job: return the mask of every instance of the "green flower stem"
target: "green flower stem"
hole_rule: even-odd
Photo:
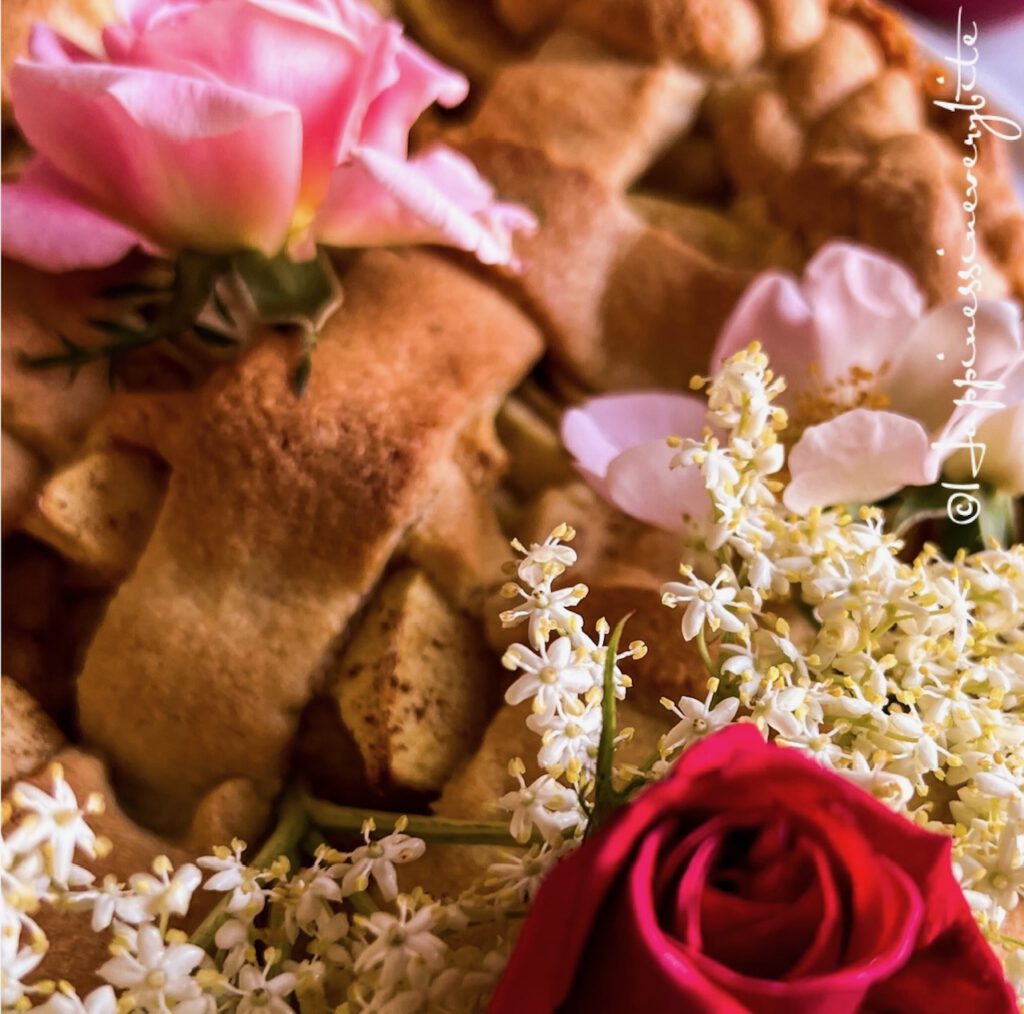
[[[289,788],[284,795],[277,825],[249,864],[251,868],[266,869],[280,856],[293,850],[308,829],[308,820],[301,792],[295,788]],[[213,945],[216,932],[227,917],[226,907],[228,899],[224,898],[210,912],[191,935],[190,942],[209,952]]]
[[[715,664],[710,655],[706,640],[704,627],[702,626],[698,631],[696,639],[696,645],[699,653],[711,677],[719,678],[720,674],[718,668]]]
[[[614,677],[619,645],[625,624],[632,613],[621,619],[614,629],[606,647],[603,681],[602,712],[602,723],[596,765],[595,802],[587,827],[588,834],[599,827],[622,801],[613,784],[613,767],[615,740],[617,731],[616,703]]]
[[[407,816],[406,833],[432,843],[518,846],[505,822],[474,821],[432,816]],[[370,810],[359,807],[348,807],[305,796],[303,801],[308,818],[314,825],[324,830],[339,831],[360,835],[364,821],[371,818],[379,829],[391,828],[404,815],[396,812]]]
[[[380,910],[371,896],[366,891],[360,891],[350,895],[345,899],[358,914],[368,917]]]

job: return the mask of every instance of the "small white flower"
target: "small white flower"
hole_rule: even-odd
[[[270,871],[251,868],[244,863],[241,857],[247,846],[245,842],[237,838],[232,840],[230,847],[221,846],[213,850],[213,854],[197,858],[197,864],[202,868],[213,872],[204,885],[205,890],[228,893],[227,910],[232,916],[249,920],[255,919],[265,907],[268,891],[260,882],[272,878]]]
[[[200,868],[212,871],[213,875],[207,879],[203,889],[224,893],[238,889],[244,882],[249,871],[242,859],[242,854],[248,846],[240,839],[234,838],[229,847],[221,846],[214,849],[213,854],[197,858],[197,864]]]
[[[684,574],[688,583],[670,582],[662,587],[662,601],[671,608],[686,604],[682,622],[682,629],[685,640],[693,640],[705,625],[714,633],[719,629],[738,634],[745,629],[745,624],[732,611],[737,594],[734,577],[728,568],[722,568],[710,585],[688,570]],[[728,579],[734,583],[722,585]]]
[[[61,983],[58,988],[45,1002],[32,1008],[35,1014],[117,1014],[118,1004],[114,991],[109,985],[98,988],[89,993],[83,1001],[66,983]]]
[[[296,984],[296,976],[290,972],[282,972],[268,979],[268,967],[260,968],[249,964],[242,967],[237,974],[237,987],[233,990],[240,998],[237,1008],[238,1014],[259,1014],[263,1012],[270,1014],[291,1014],[292,1006],[285,998],[294,991]],[[270,958],[277,959],[276,952],[271,951]],[[267,964],[273,963],[268,957]]]
[[[577,554],[570,546],[562,544],[559,537],[553,534],[542,544],[533,543],[527,551],[519,542],[514,542],[513,546],[523,553],[525,558],[517,563],[517,573],[520,579],[533,588],[557,578],[576,562]],[[563,538],[574,534],[563,525],[560,530]]]
[[[413,912],[407,898],[401,895],[397,900],[398,916],[381,910],[366,918],[360,918],[359,922],[374,939],[359,955],[355,963],[355,971],[359,973],[372,969],[380,969],[380,987],[389,991],[400,983],[413,962],[421,962],[428,966],[437,967],[443,959],[448,949],[446,944],[433,933],[435,917],[432,907],[428,906]]]
[[[50,770],[52,782],[52,795],[33,785],[26,783],[17,783],[10,798],[21,814],[17,827],[7,837],[7,846],[14,853],[25,853],[42,846],[48,873],[57,884],[68,885],[74,872],[73,859],[76,849],[91,857],[96,855],[97,837],[86,821],[86,814],[98,812],[103,807],[99,797],[90,797],[84,808],[80,806],[74,791],[63,775],[63,768],[55,763]]]
[[[548,585],[542,585],[528,592],[514,586],[517,595],[524,599],[523,603],[502,613],[501,620],[505,626],[513,626],[525,619],[528,623],[529,642],[538,649],[547,642],[553,632],[571,634],[580,628],[581,618],[572,610],[586,597],[588,590],[585,585],[577,585],[570,588],[552,590]]]
[[[537,756],[539,764],[545,769],[584,770],[590,767],[597,752],[602,722],[601,703],[595,702],[584,707],[578,714],[559,708],[552,714],[531,714],[525,722],[531,730],[541,734],[542,744]]]
[[[593,687],[593,677],[589,668],[577,659],[571,639],[563,636],[546,646],[538,653],[521,644],[512,645],[506,652],[502,660],[506,668],[522,670],[522,675],[506,690],[505,699],[508,704],[517,705],[531,698],[535,700],[535,711],[551,713],[566,695],[577,695],[585,693]]]
[[[139,873],[129,878],[129,885],[137,898],[141,900],[151,917],[166,915],[185,915],[188,911],[193,893],[199,886],[203,877],[196,865],[185,863],[175,871],[167,856],[158,856],[152,864],[153,874]]]
[[[347,869],[342,880],[342,892],[346,895],[367,890],[371,880],[376,883],[384,900],[391,901],[398,896],[398,887],[396,866],[416,860],[424,854],[426,846],[423,840],[407,835],[398,830],[378,840],[371,840],[372,821],[364,825],[364,845],[354,849],[345,865]]]
[[[99,976],[118,989],[130,991],[136,1003],[136,1009],[158,1011],[172,1007],[181,1014],[197,1014],[208,1010],[209,1005],[193,976],[194,972],[207,955],[200,947],[186,943],[166,943],[159,930],[154,925],[145,925],[138,930],[136,952],[125,952],[107,961],[98,971]]]
[[[498,806],[511,813],[510,832],[517,841],[527,843],[535,826],[545,839],[552,839],[577,826],[582,818],[577,799],[570,790],[548,775],[542,775],[527,786],[522,774],[522,764],[513,761],[509,768],[519,780],[520,789],[504,794],[498,801]]]
[[[293,877],[276,885],[271,892],[271,901],[284,910],[284,924],[287,937],[293,942],[313,925],[330,903],[340,901],[344,893],[338,881],[344,868],[343,863],[324,865],[322,854],[318,854],[312,866],[301,870]]]
[[[737,698],[727,697],[711,708],[714,691],[710,691],[704,701],[689,697],[682,697],[675,703],[668,701],[662,701],[681,720],[666,734],[663,744],[663,753],[667,754],[675,749],[686,746],[730,724],[736,716],[740,703]]]
[[[536,894],[544,878],[553,865],[558,854],[546,844],[541,846],[534,846],[524,853],[515,854],[510,852],[502,853],[502,860],[491,864],[488,868],[484,880],[485,886],[499,894],[523,905],[528,904]]]
[[[4,965],[0,973],[0,1000],[5,1011],[14,1007],[24,997],[26,990],[22,980],[36,970],[45,956],[47,947],[45,937],[40,936],[34,945],[22,947],[13,954],[5,957]]]
[[[152,920],[155,916],[150,906],[150,898],[145,895],[141,896],[128,889],[109,873],[98,886],[66,895],[66,903],[73,909],[92,909],[91,927],[95,933],[109,927],[115,919],[121,922],[132,924],[138,924]]]

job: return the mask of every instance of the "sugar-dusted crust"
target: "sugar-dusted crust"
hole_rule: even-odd
[[[570,165],[615,190],[631,185],[646,151],[649,160],[668,147],[647,182],[675,197],[711,198],[724,211],[754,197],[807,257],[829,238],[845,237],[877,247],[908,264],[933,303],[957,295],[956,258],[935,252],[960,250],[968,237],[960,152],[966,127],[953,115],[938,113],[931,103],[938,91],[906,25],[892,9],[874,0],[579,0],[529,9],[526,24],[542,25],[550,33],[533,52],[496,71],[491,87],[466,135],[539,148],[555,162]],[[986,296],[1024,295],[1024,217],[1010,187],[1005,144],[983,138],[985,199],[979,211],[980,258],[986,267]],[[708,97],[673,140],[662,135],[644,149],[644,131],[669,122],[659,115],[655,83],[682,69],[691,76],[695,95],[703,81]],[[581,81],[608,60],[607,51],[632,61],[630,71],[605,76],[601,105],[610,112],[606,121],[587,115],[592,96],[567,87],[563,102],[546,101],[555,77]],[[575,341],[591,347],[584,359],[600,359],[605,351],[592,328],[578,330]],[[560,44],[568,29],[598,41],[603,50]],[[516,30],[516,5],[495,0],[495,12]],[[583,215],[593,208],[592,187],[582,185],[576,202]],[[622,138],[617,161],[605,146],[604,128]],[[686,319],[700,305],[677,299],[672,308]],[[580,123],[595,121],[589,140],[579,141]],[[595,384],[597,370],[580,373],[583,383]],[[630,123],[622,111],[633,108],[642,122]],[[564,271],[575,270],[571,255],[559,260]],[[619,376],[615,387],[636,383],[631,376]],[[585,259],[593,230],[584,230]],[[643,102],[637,81],[649,82]],[[527,109],[539,110],[531,128]],[[642,344],[631,353],[635,359],[646,352]],[[654,287],[643,298],[658,297]]]
[[[576,0],[567,13],[567,22],[591,33],[633,57],[646,60],[674,59],[712,71],[736,71],[750,66],[762,56],[764,51],[764,30],[757,6],[752,0]]]
[[[709,350],[724,320],[753,273],[715,262],[663,229],[651,227],[631,211],[623,195],[598,182],[583,169],[561,166],[537,149],[499,141],[482,140],[467,143],[465,151],[502,192],[536,210],[544,224],[538,235],[519,244],[526,270],[513,283],[544,322],[554,357],[585,385],[595,388],[655,386],[684,388],[692,375],[705,368]]]
[[[498,71],[465,135],[467,139],[486,138],[542,149],[555,163],[582,167],[597,180],[616,189],[632,183],[673,138],[691,125],[707,87],[703,78],[670,63],[637,63],[595,46],[578,45],[579,36],[558,32],[539,50],[535,61],[514,63]]]
[[[119,589],[90,649],[79,683],[80,720],[87,739],[107,752],[130,799],[156,826],[181,827],[204,789],[223,779],[245,774],[269,793],[278,784],[299,710],[312,692],[324,657],[376,580],[403,535],[430,502],[438,465],[450,455],[460,430],[518,381],[540,352],[540,337],[529,320],[489,285],[439,257],[423,252],[377,252],[363,255],[345,278],[346,304],[324,329],[306,395],[297,399],[289,387],[290,351],[279,341],[269,340],[210,380],[176,445],[168,494],[154,533],[134,573]]]
[[[110,387],[105,366],[101,362],[82,367],[70,383],[66,370],[34,370],[26,366],[23,359],[62,352],[58,333],[86,346],[102,339],[102,335],[89,329],[85,321],[103,313],[93,294],[102,283],[95,273],[77,272],[60,275],[48,275],[12,261],[2,261],[3,290],[2,317],[3,427],[48,460],[59,461],[71,455],[81,442],[88,427],[109,396]]]
[[[2,687],[2,706],[0,710],[2,717],[2,756],[0,760],[0,776],[5,786],[28,776],[52,757],[64,744],[63,734],[25,689],[5,674],[0,680]]]

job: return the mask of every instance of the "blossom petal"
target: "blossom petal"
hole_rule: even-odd
[[[789,275],[777,272],[765,272],[757,277],[746,290],[728,319],[712,354],[711,369],[717,370],[721,362],[755,341],[760,342],[770,361],[775,373],[784,377],[790,390],[804,390],[815,378],[815,372],[822,357],[822,346],[811,309],[796,279]]]
[[[164,247],[226,252],[243,247],[274,255],[281,248],[290,224],[299,184],[302,124],[296,109],[212,82],[144,69],[89,64],[39,65],[17,63],[12,76],[12,91],[19,124],[31,144],[65,176],[89,194],[98,209],[111,211]]]
[[[977,477],[1012,495],[1017,496],[1024,494],[1024,404],[1019,404],[995,413],[985,420],[978,429],[974,439],[985,448],[979,452]],[[944,471],[957,481],[970,481],[975,478],[969,450],[960,450],[945,462]]]
[[[981,382],[1001,382],[1009,369],[1023,362],[1020,308],[1010,300],[983,300],[978,303],[976,311],[971,303],[950,302],[937,308],[923,318],[904,341],[899,359],[886,379],[886,390],[894,410],[918,418],[932,432],[952,427],[971,411],[969,406],[955,406],[954,401],[965,396],[966,389],[961,382],[969,365]],[[977,400],[984,401],[990,393],[1000,400],[1001,392],[979,390]]]
[[[108,265],[119,261],[134,247],[147,245],[145,239],[131,229],[106,217],[75,198],[74,188],[64,185],[53,172],[26,173],[21,181],[4,184],[0,193],[3,254],[46,271],[57,272]]]
[[[856,408],[822,424],[809,427],[789,453],[788,463],[792,478],[783,496],[785,507],[802,514],[812,507],[847,502],[875,502],[905,486],[929,484],[937,479],[937,467],[927,434],[918,421],[893,413]]]
[[[854,366],[875,373],[898,350],[925,309],[924,299],[911,273],[896,261],[868,248],[844,242],[832,242],[824,246],[806,266],[803,277],[803,291],[812,310],[820,342],[822,374],[826,380],[846,377]]]
[[[639,444],[617,455],[609,465],[605,481],[608,499],[619,509],[633,517],[669,531],[684,531],[689,520],[705,520],[711,516],[711,501],[700,469],[694,465],[671,469],[669,465],[676,452],[662,439]]]
[[[319,241],[334,246],[368,246],[415,242],[434,242],[473,252],[485,264],[515,264],[512,242],[514,232],[535,230],[535,217],[521,207],[494,201],[492,188],[480,177],[468,159],[445,147],[434,147],[407,162],[374,149],[360,148],[354,153],[353,164],[339,168],[334,175],[328,198],[314,226]]]
[[[579,407],[569,409],[563,416],[561,427],[561,439],[585,475],[598,481],[604,478],[612,460],[621,452],[642,443],[662,440],[670,436],[699,437],[706,419],[706,402],[693,396],[657,391],[636,391],[591,398]]]

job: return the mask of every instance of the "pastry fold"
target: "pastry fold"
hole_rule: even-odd
[[[491,285],[437,255],[418,251],[374,251],[361,256],[345,277],[346,304],[324,328],[306,394],[297,398],[288,384],[292,353],[284,341],[269,339],[212,378],[199,395],[193,416],[175,442],[168,493],[151,539],[132,575],[119,588],[92,644],[78,683],[81,722],[86,738],[108,756],[127,799],[148,822],[170,832],[181,831],[204,791],[224,779],[245,775],[269,796],[280,784],[299,711],[312,693],[350,619],[371,591],[403,536],[427,509],[462,430],[488,408],[493,414],[503,396],[527,372],[541,351],[540,335],[530,320]]]

